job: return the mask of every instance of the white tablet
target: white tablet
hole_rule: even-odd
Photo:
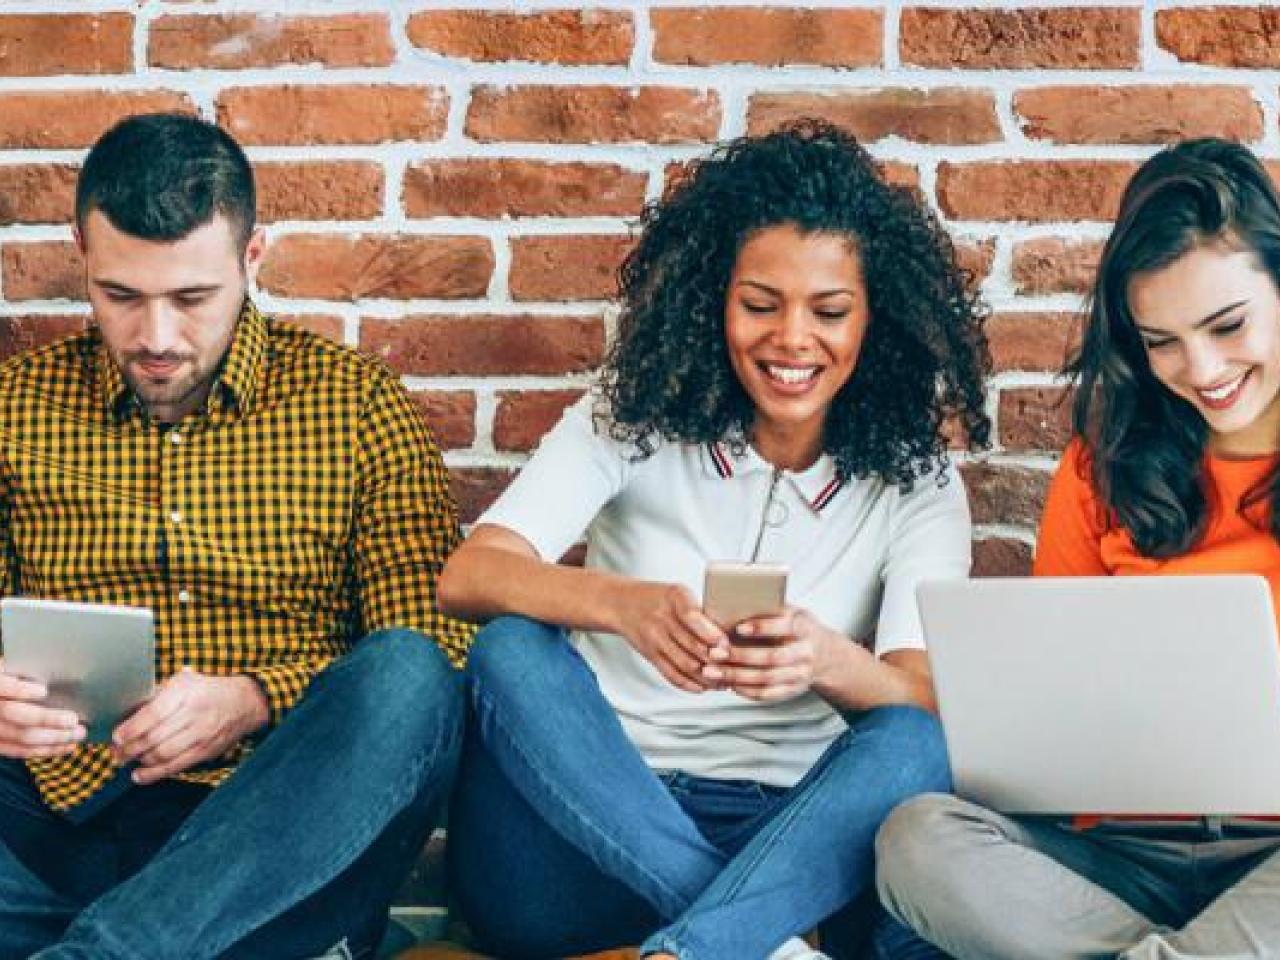
[[[150,609],[11,597],[0,599],[0,637],[3,643],[4,671],[44,683],[50,692],[45,704],[75,711],[86,726],[88,742],[108,742],[113,729],[125,716],[152,696],[155,685],[154,660],[154,617]]]

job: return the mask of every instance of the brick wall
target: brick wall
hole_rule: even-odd
[[[763,129],[800,114],[823,114],[863,136],[897,180],[915,184],[951,227],[996,314],[990,328],[997,365],[990,404],[999,429],[995,455],[965,466],[978,524],[980,570],[1024,570],[1049,471],[1066,434],[1066,411],[1053,378],[1075,326],[1073,316],[1125,178],[1153,146],[1179,136],[1221,134],[1249,141],[1266,157],[1280,157],[1280,10],[1261,5],[1202,6],[1170,2],[913,4],[856,0],[717,6],[658,0],[603,0],[583,9],[566,2],[307,0],[7,0],[0,9],[0,354],[59,335],[84,322],[83,286],[67,223],[75,172],[86,148],[111,120],[127,112],[164,107],[197,111],[231,128],[257,164],[272,247],[260,280],[264,305],[385,358],[419,397],[445,447],[467,518],[497,493],[559,411],[582,390],[603,353],[613,270],[626,247],[628,217],[661,192],[668,168],[721,138]]]

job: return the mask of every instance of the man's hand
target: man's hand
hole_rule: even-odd
[[[5,673],[0,664],[0,756],[17,759],[49,758],[73,753],[87,733],[74,711],[51,708],[40,704],[48,696],[44,685]]]
[[[112,740],[113,751],[119,763],[138,761],[132,779],[140,785],[151,784],[224,754],[242,738],[264,727],[269,719],[268,703],[262,690],[252,678],[241,676],[221,677],[205,675],[185,668],[162,684],[155,696],[115,730]]]

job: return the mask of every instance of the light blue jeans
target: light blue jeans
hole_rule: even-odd
[[[371,634],[314,680],[303,699],[224,784],[213,790],[174,781],[131,789],[83,823],[72,823],[44,806],[20,763],[6,760],[0,776],[0,957],[51,960],[197,960],[214,956],[287,960],[317,955],[344,938],[356,956],[370,956],[385,922],[388,903],[419,852],[447,791],[456,763],[461,731],[461,680],[434,643],[417,633],[395,630]]]
[[[471,722],[451,818],[449,848],[453,890],[483,947],[504,958],[562,957],[644,940],[642,953],[669,952],[684,960],[762,960],[790,937],[810,930],[869,890],[873,877],[873,838],[882,819],[900,801],[919,792],[949,788],[949,770],[939,724],[927,711],[898,705],[851,716],[849,728],[795,787],[783,790],[749,782],[725,782],[651,770],[626,736],[590,669],[559,629],[522,618],[504,616],[481,631],[467,669]],[[897,926],[898,957],[909,956],[905,942],[938,955]]]

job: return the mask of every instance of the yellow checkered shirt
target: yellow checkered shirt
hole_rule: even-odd
[[[268,697],[273,725],[301,698],[313,677],[367,632],[394,625],[426,632],[460,667],[474,630],[437,612],[434,587],[445,560],[460,536],[441,457],[416,407],[396,378],[379,362],[293,326],[267,319],[247,300],[221,374],[203,410],[167,430],[148,419],[93,329],[0,365],[0,530],[5,594],[148,607],[155,613],[157,678],[162,680],[184,666],[215,675],[243,674],[256,678]],[[28,763],[48,806],[67,811],[89,799],[118,773],[105,747],[88,745],[67,757]],[[183,779],[214,785],[224,779],[251,746],[244,743],[220,760],[181,775]]]

